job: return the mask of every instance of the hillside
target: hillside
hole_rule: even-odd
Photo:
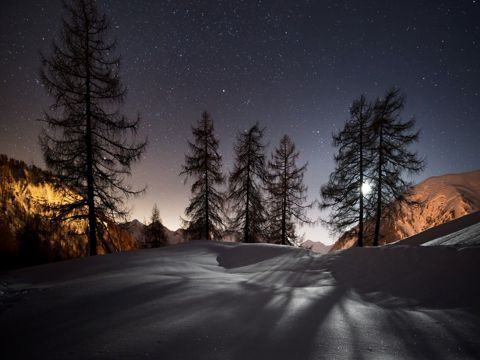
[[[404,204],[396,205],[397,210],[382,223],[380,244],[390,243],[407,238],[436,226],[475,212],[480,211],[480,170],[470,172],[432,177],[413,187],[409,199],[415,201],[419,205],[411,206]],[[356,245],[356,238],[352,231],[346,233],[332,246],[331,251],[348,248]],[[373,221],[366,223],[367,230],[373,228]],[[365,242],[369,245],[369,239]]]
[[[65,222],[57,225],[52,224],[49,218],[50,214],[45,205],[59,204],[63,202],[65,188],[55,183],[53,175],[35,166],[29,166],[23,162],[0,155],[0,253],[1,267],[7,267],[32,264],[50,261],[67,259],[86,255],[88,241],[85,233],[87,225],[86,221],[80,220]],[[110,246],[114,251],[127,250],[137,248],[136,242],[129,234],[110,221],[107,225],[111,237]],[[104,246],[100,243],[99,250],[101,254],[105,252]],[[76,196],[73,192],[69,191],[70,196]]]
[[[356,248],[320,256],[304,249],[264,244],[234,244],[198,241],[175,246],[85,258],[22,269],[0,275],[0,343],[3,357],[10,359],[135,359],[142,358],[165,359],[277,359],[480,359],[480,266],[480,247],[459,248],[436,246],[392,246],[376,248]],[[470,227],[461,234],[466,237],[480,229]]]

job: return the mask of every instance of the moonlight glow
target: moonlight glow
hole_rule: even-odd
[[[365,182],[362,184],[361,191],[364,196],[365,196],[369,194],[371,192],[372,188],[370,184],[371,183]]]

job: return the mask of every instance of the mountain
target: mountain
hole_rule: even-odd
[[[136,219],[120,224],[120,227],[125,230],[135,239],[138,244],[140,248],[147,247],[145,239],[145,231],[146,225]],[[163,230],[166,236],[167,241],[167,245],[173,245],[181,243],[186,242],[186,237],[183,229],[179,229],[175,231],[170,230],[162,224]]]
[[[407,198],[418,203],[418,205],[394,204],[395,211],[384,220],[381,231],[382,235],[380,243],[385,244],[390,243],[407,238],[431,228],[480,210],[480,170],[470,172],[431,177],[413,187]],[[332,247],[331,251],[349,248],[356,245],[355,229],[342,235]],[[373,221],[367,221],[366,227],[367,231],[373,229]],[[367,238],[366,242],[367,246],[371,239]]]
[[[87,222],[83,220],[74,220],[57,224],[53,224],[49,216],[48,205],[58,204],[63,201],[66,190],[75,197],[75,194],[56,182],[52,174],[35,166],[28,165],[21,161],[9,158],[5,155],[0,155],[0,267],[9,267],[23,265],[30,265],[43,262],[68,259],[83,256],[87,254],[88,239],[86,235]],[[107,222],[106,227],[111,236],[109,244],[110,250],[117,251],[130,250],[138,247],[134,239],[125,231],[112,222]],[[105,244],[99,244],[99,253],[106,253]]]
[[[146,225],[136,219],[120,224],[120,227],[127,231],[137,242],[142,249],[148,247],[145,240],[145,231]],[[171,230],[162,224],[163,230],[166,235],[167,240],[165,245],[174,245],[190,241],[186,230],[181,228],[174,231]],[[238,242],[241,235],[235,232],[228,231],[224,231],[222,236],[221,241],[226,242]]]
[[[140,248],[146,248],[150,247],[146,244],[145,237],[145,231],[146,225],[141,222],[137,219],[120,224],[120,227],[128,232],[136,241],[139,245]],[[167,240],[166,245],[174,245],[187,242],[189,241],[189,236],[186,230],[181,228],[173,231],[162,225],[164,233],[166,234]],[[308,240],[300,244],[300,247],[319,253],[327,253],[331,246],[328,246],[320,242]],[[241,234],[234,231],[223,231],[220,241],[225,242],[241,242]]]
[[[306,240],[300,244],[300,247],[318,253],[323,254],[328,253],[332,245],[326,245],[319,241]]]

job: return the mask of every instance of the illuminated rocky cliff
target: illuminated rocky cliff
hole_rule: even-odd
[[[48,206],[65,202],[65,193],[75,196],[73,192],[56,183],[53,175],[34,166],[30,166],[21,161],[10,159],[4,155],[0,155],[0,253],[1,267],[18,266],[85,256],[87,252],[88,240],[86,234],[87,224],[85,220],[75,220],[58,223],[52,221]],[[106,227],[107,231],[110,235],[108,245],[111,251],[121,251],[134,249],[138,247],[136,240],[113,222],[107,220]],[[106,253],[106,243],[100,243],[99,248],[99,253]]]

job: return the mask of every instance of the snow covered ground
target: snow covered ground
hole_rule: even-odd
[[[479,227],[480,221],[480,211],[466,215],[451,221],[426,230],[403,240],[388,244],[393,246],[400,245],[442,245],[471,246],[473,245],[480,246],[480,231]],[[446,241],[447,239],[456,239],[448,244]]]
[[[467,228],[462,231],[458,231],[441,237],[422,244],[424,246],[435,246],[439,245],[460,246],[467,246],[480,245],[480,222]]]
[[[221,359],[289,359],[480,359],[480,247],[459,248],[440,246],[398,246],[356,249],[322,255],[305,250],[272,245],[249,245],[208,242],[193,242],[160,249],[152,249],[81,259],[29,268],[0,274],[0,349],[2,359]]]

